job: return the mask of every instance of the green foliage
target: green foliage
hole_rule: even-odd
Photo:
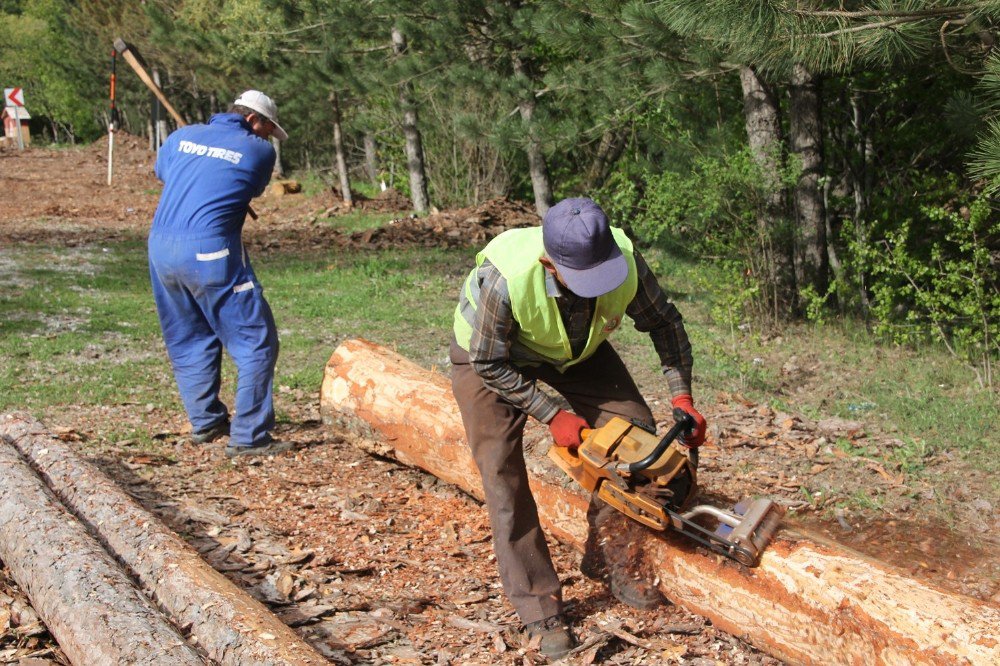
[[[824,294],[820,294],[813,285],[807,285],[799,290],[799,298],[806,320],[819,325],[826,323],[830,314],[829,305],[831,295],[835,292],[836,286],[834,283]]]
[[[642,174],[638,181],[633,181],[620,172],[614,175],[598,197],[612,218],[626,221],[636,236],[644,242],[667,246],[699,258],[716,262],[732,279],[726,297],[719,304],[719,313],[725,313],[725,321],[743,320],[752,312],[761,308],[763,266],[760,265],[761,245],[767,241],[757,222],[757,211],[768,194],[764,173],[749,148],[718,156],[698,156],[691,159],[690,170],[685,172],[668,171]],[[794,164],[778,175],[785,185],[794,182],[797,174]]]
[[[339,96],[349,167],[359,172],[365,134],[377,139],[380,177],[405,193],[409,187],[401,126],[400,86],[408,85],[417,111],[433,201],[439,207],[475,204],[494,196],[532,197],[525,148],[534,141],[541,146],[557,196],[592,194],[642,241],[717,264],[727,277],[709,312],[732,331],[754,322],[746,315],[765,310],[768,246],[792,243],[791,220],[763,236],[756,220],[770,181],[790,189],[799,175],[794,160],[776,159],[782,173],[766,173],[750,158],[738,69],[745,64],[765,73],[787,113],[789,71],[797,64],[821,76],[822,173],[833,248],[843,264],[828,294],[800,288],[800,306],[816,325],[831,322],[833,309],[875,318],[890,339],[908,342],[936,338],[980,369],[996,357],[993,325],[972,323],[992,314],[983,253],[998,251],[985,197],[1000,195],[1000,58],[985,48],[1000,16],[997,0],[790,2],[786,0],[571,0],[555,3],[490,0],[344,3],[337,0],[78,0],[7,0],[0,3],[0,80],[24,87],[37,123],[74,139],[91,140],[106,130],[108,55],[113,37],[125,37],[160,71],[168,98],[191,122],[205,119],[245,88],[261,88],[276,97],[291,138],[281,150],[285,167],[324,170],[334,163],[330,95]],[[120,60],[118,92],[127,131],[144,131],[150,94]],[[393,55],[389,34],[394,25],[406,32],[407,53]],[[352,228],[366,228],[384,220],[353,217],[341,221]],[[519,114],[520,103],[535,103],[530,123]],[[964,217],[957,201],[982,200]],[[609,137],[619,142],[611,156],[600,152]]]
[[[983,196],[956,210],[939,206],[924,206],[920,218],[904,220],[877,243],[854,243],[854,253],[872,276],[872,312],[877,320],[875,329],[896,343],[915,344],[935,337],[953,354],[967,361],[979,371],[981,384],[994,385],[993,367],[1000,358],[1000,280],[992,255],[1000,241],[1000,220],[987,197]]]
[[[103,129],[103,122],[97,122],[107,94],[99,94],[106,84],[90,75],[89,60],[77,57],[78,35],[67,19],[73,3],[63,0],[23,0],[15,12],[0,11],[0,80],[4,87],[22,87],[25,91],[26,108],[37,120],[47,116],[71,138],[94,139]]]
[[[985,180],[985,192],[990,195],[1000,195],[1000,118],[990,121],[970,155],[970,161],[969,170],[972,175]]]

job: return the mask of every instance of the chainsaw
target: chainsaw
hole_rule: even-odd
[[[661,438],[640,424],[615,417],[602,427],[581,431],[582,444],[576,449],[554,446],[549,449],[548,456],[583,487],[614,508],[649,528],[660,531],[671,530],[679,532],[711,550],[749,567],[756,566],[779,525],[784,509],[771,500],[762,498],[738,505],[733,512],[708,505],[689,506],[697,492],[697,449],[682,447],[680,438],[694,427],[693,418],[681,409],[674,409],[675,425]],[[714,521],[714,530],[701,524]]]

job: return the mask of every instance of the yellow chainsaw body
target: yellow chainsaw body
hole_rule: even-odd
[[[619,417],[614,417],[603,427],[583,431],[583,442],[576,450],[552,445],[547,454],[556,464],[585,488],[616,509],[643,524],[658,530],[667,530],[670,520],[664,508],[682,511],[695,495],[697,488],[696,471],[688,456],[676,442],[671,443],[657,459],[644,469],[632,474],[622,468],[627,465],[643,460],[655,450],[661,438]]]

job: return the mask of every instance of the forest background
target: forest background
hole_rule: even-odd
[[[965,364],[981,390],[996,391],[1000,349],[1000,222],[996,210],[1000,181],[1000,62],[996,47],[1000,1],[797,2],[773,0],[525,1],[368,0],[364,1],[182,0],[0,0],[0,81],[26,89],[35,133],[55,144],[93,141],[110,125],[153,137],[152,98],[136,77],[119,72],[114,114],[107,98],[113,40],[118,36],[135,45],[156,70],[167,96],[188,122],[204,122],[245,88],[261,88],[278,100],[282,123],[292,137],[279,148],[284,171],[318,174],[346,197],[387,184],[408,194],[416,212],[474,204],[499,196],[532,200],[541,215],[558,197],[591,195],[643,244],[711,265],[725,277],[715,284],[714,317],[734,330],[766,337],[802,320],[821,325],[854,321],[885,344],[935,347]]]

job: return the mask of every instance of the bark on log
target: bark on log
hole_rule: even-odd
[[[170,614],[178,627],[187,627],[210,658],[222,664],[265,666],[275,664],[299,665],[326,664],[326,660],[260,603],[241,590],[201,559],[197,552],[140,506],[98,469],[81,459],[29,415],[16,413],[0,416],[0,436],[19,450],[63,503],[93,528],[108,551],[115,555]]]
[[[910,578],[886,564],[865,559],[834,544],[823,544],[783,532],[763,556],[760,566],[750,570],[693,549],[688,543],[650,532],[644,547],[655,566],[663,593],[676,603],[775,656],[796,664],[1000,664],[1000,608],[968,597],[951,594]],[[462,423],[445,376],[427,371],[396,354],[365,341],[351,340],[338,347],[328,362],[321,391],[321,410],[326,420],[365,421],[385,442],[377,452],[423,469],[481,499],[481,483],[465,441]],[[586,536],[586,498],[574,487],[564,487],[562,479],[554,480],[529,461],[533,487],[542,522],[555,537],[581,550]]]
[[[132,583],[126,574],[55,498],[12,446],[0,440],[0,557],[31,600],[33,606],[72,663],[76,665],[139,664],[195,665],[206,663],[184,640],[167,620]]]

